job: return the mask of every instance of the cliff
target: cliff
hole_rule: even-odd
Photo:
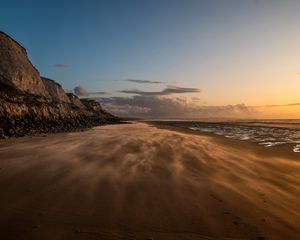
[[[42,81],[36,68],[33,67],[27,56],[26,50],[21,45],[4,33],[0,31],[0,83],[7,84],[15,88],[28,93],[35,94],[43,96],[49,96]]]
[[[41,78],[46,89],[53,101],[69,103],[71,102],[69,98],[66,94],[61,85],[56,82],[53,80],[43,77]]]
[[[37,133],[43,133],[69,131],[90,127],[105,123],[112,123],[119,122],[118,118],[104,111],[99,103],[90,99],[81,100],[76,96],[72,94],[66,94],[60,84],[48,78],[40,77],[39,73],[33,66],[27,56],[26,50],[21,45],[4,33],[0,31],[0,138],[12,136],[20,136],[31,135]]]

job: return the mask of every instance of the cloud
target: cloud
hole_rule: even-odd
[[[186,119],[209,118],[244,118],[257,115],[257,111],[253,108],[242,104],[219,106],[200,106],[185,98],[174,98],[169,96],[145,95],[136,95],[132,97],[123,97],[99,98],[99,100],[105,109],[115,114],[120,116],[163,119]]]
[[[72,67],[68,64],[54,64],[53,66],[57,68],[67,68]]]
[[[276,107],[280,107],[284,105],[273,104],[275,105],[271,105],[259,106],[255,106],[258,107],[269,107],[271,108]]]
[[[164,119],[168,118],[177,119],[217,118],[243,118],[255,115],[257,112],[254,108],[241,104],[221,106],[207,106],[199,105],[200,98],[196,96],[188,97],[184,95],[179,95],[177,94],[194,93],[198,93],[202,91],[197,88],[188,88],[172,86],[167,86],[166,88],[160,91],[147,92],[137,89],[120,91],[119,92],[134,95],[130,97],[100,97],[98,99],[105,109],[117,115],[131,117]]]
[[[287,106],[296,106],[300,105],[300,103],[289,103],[291,104],[287,104]]]
[[[98,91],[96,92],[88,92],[88,94],[93,95],[106,95],[110,93],[103,91]]]
[[[121,116],[130,116],[143,115],[143,114],[148,112],[151,109],[144,107],[134,106],[126,104],[124,105],[116,105],[107,103],[105,106],[106,109],[110,109],[108,110],[112,113],[116,113]]]
[[[148,84],[163,84],[166,82],[158,81],[145,80],[135,79],[127,79],[124,81],[135,82],[133,83]]]
[[[280,104],[272,105],[258,106],[255,107],[269,107],[271,108],[274,107],[282,107],[295,106],[299,106],[300,104],[300,103],[292,103],[288,104]]]
[[[123,93],[134,94],[141,96],[161,96],[173,94],[191,93],[199,93],[200,91],[200,89],[196,88],[191,88],[173,87],[168,87],[161,91],[155,92],[147,92],[136,89],[130,90],[125,90],[119,91]]]
[[[91,95],[95,96],[94,95],[98,96],[96,95],[109,95],[109,93],[104,91],[100,91],[92,92],[87,91],[83,86],[76,86],[73,90],[74,93],[78,96],[86,97]]]
[[[87,90],[82,86],[76,86],[73,91],[74,91],[74,93],[78,96],[89,96],[89,94]]]
[[[200,101],[202,99],[198,97],[192,97],[191,99],[194,101]]]

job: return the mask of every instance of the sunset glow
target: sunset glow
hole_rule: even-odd
[[[0,27],[0,240],[6,240],[230,240],[300,240],[300,0],[10,0],[1,2]]]
[[[91,1],[90,5],[80,1],[73,3],[54,1],[43,3],[31,0],[35,4],[21,3],[15,14],[9,14],[14,6],[14,0],[4,4],[4,10],[0,17],[1,27],[27,47],[29,55],[42,75],[58,80],[67,90],[72,91],[76,86],[80,86],[92,97],[99,100],[106,109],[118,115],[151,118],[163,118],[167,117],[186,118],[229,117],[233,114],[229,111],[215,111],[216,106],[222,109],[227,106],[244,105],[248,110],[233,115],[238,118],[300,118],[299,107],[291,104],[300,103],[300,74],[300,2],[293,0],[280,1],[264,0],[197,1],[193,0],[185,1],[128,1],[117,4],[107,1]],[[149,96],[144,92],[161,92],[170,87],[199,89],[199,92],[191,92],[163,94],[168,98],[168,103],[159,94]],[[152,109],[152,104],[160,104],[166,107],[160,111],[173,111],[172,115],[162,114]],[[23,15],[34,5],[35,14]],[[196,110],[195,106],[201,109],[205,106],[206,112]],[[278,108],[269,105],[285,105]],[[137,90],[144,93],[135,92],[131,90]],[[180,111],[176,112],[179,105]]]

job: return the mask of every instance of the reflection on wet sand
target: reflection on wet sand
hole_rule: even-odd
[[[161,129],[140,123],[99,127],[84,132],[52,135],[45,138],[39,137],[7,140],[0,142],[0,228],[3,239],[170,239],[295,239],[300,235],[299,225],[300,219],[300,162],[286,158],[259,154],[255,149],[260,147],[251,145],[241,148],[228,144],[223,144],[212,137],[187,134],[166,129]]]
[[[257,122],[253,123],[237,122],[212,122],[182,121],[177,121],[167,122],[167,121],[162,124],[176,126],[196,131],[207,133],[211,133],[223,136],[227,138],[235,139],[252,142],[267,147],[271,147],[281,145],[291,145],[290,150],[294,152],[299,152],[300,142],[300,135],[299,124],[297,123],[281,125],[273,125],[264,123]]]

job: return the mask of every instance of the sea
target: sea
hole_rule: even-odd
[[[210,133],[223,136],[226,138],[237,139],[239,140],[252,142],[265,147],[270,148],[281,145],[286,145],[291,146],[291,151],[295,152],[300,154],[300,120],[294,120],[286,119],[284,120],[243,120],[239,121],[225,120],[219,120],[211,121],[213,120],[195,121],[168,121],[169,124],[180,127],[195,131],[206,133]]]

